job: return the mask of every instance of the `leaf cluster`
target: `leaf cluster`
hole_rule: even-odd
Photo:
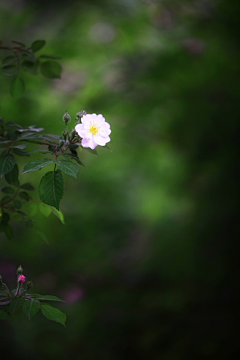
[[[2,75],[9,77],[13,77],[10,86],[10,93],[13,98],[17,98],[23,95],[25,91],[25,83],[23,78],[22,73],[27,72],[33,75],[38,75],[40,71],[40,73],[45,77],[50,79],[61,78],[62,67],[56,60],[61,59],[55,56],[44,54],[38,56],[35,54],[45,46],[46,42],[45,40],[37,40],[32,43],[30,47],[23,43],[18,41],[12,41],[13,46],[5,46],[1,45],[0,48],[5,54],[4,58],[2,60],[1,69]]]

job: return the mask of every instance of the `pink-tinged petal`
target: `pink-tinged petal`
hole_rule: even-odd
[[[104,137],[108,136],[109,134],[110,136],[111,131],[109,126],[109,128],[106,126],[104,125],[107,123],[104,123],[99,130],[99,135],[100,135]]]
[[[105,146],[107,142],[111,141],[109,140],[111,139],[107,136],[108,137],[103,137],[98,135],[94,135],[96,136],[93,136],[94,140],[94,142],[98,144],[98,145]]]
[[[95,148],[97,145],[93,139],[93,136],[90,137],[92,138],[86,138],[82,139],[81,145],[84,147],[88,147],[92,149],[92,150],[95,149]]]
[[[97,120],[98,124],[102,124],[101,125],[105,123],[105,119],[102,114],[98,114],[100,115],[97,115]]]
[[[88,114],[84,115],[81,119],[82,124],[88,123],[88,122],[92,120],[92,115],[97,115],[95,114]]]
[[[79,136],[83,138],[88,137],[88,131],[85,129],[84,128],[83,124],[77,124],[75,127],[76,132],[80,135]]]

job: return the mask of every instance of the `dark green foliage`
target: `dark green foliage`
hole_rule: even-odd
[[[59,209],[59,205],[63,195],[64,189],[64,179],[61,171],[59,170],[55,170],[57,171],[51,171],[47,173],[46,174],[41,180],[40,184],[39,185],[39,194],[40,200],[49,205],[55,207],[58,211]]]

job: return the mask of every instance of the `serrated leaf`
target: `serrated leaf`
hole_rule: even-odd
[[[19,156],[29,157],[30,155],[26,152],[19,149],[13,148],[12,151],[13,153]]]
[[[59,169],[56,171],[51,171],[45,174],[45,175],[41,180],[39,186],[39,192],[40,200],[49,205],[55,207],[58,211],[59,209],[59,205],[61,200],[63,196],[64,188],[64,179],[61,171]]]
[[[34,75],[38,75],[38,70],[37,72],[38,67],[38,63],[37,62],[33,62],[28,60],[26,60],[22,62],[21,67],[24,70],[28,72],[29,72]]]
[[[37,58],[42,59],[48,59],[57,60],[62,58],[50,55],[46,55],[44,54],[42,55],[41,55]]]
[[[57,166],[59,167],[62,172],[66,174],[75,177],[73,178],[77,178],[77,173],[78,175],[79,170],[78,166],[70,161],[66,160],[59,160],[57,161],[56,162]]]
[[[47,217],[51,214],[51,210],[50,206],[44,203],[41,203],[40,201],[39,205],[39,209],[42,214]]]
[[[34,227],[34,230],[38,233],[42,240],[46,242],[48,244],[49,244],[46,236],[39,228]]]
[[[11,64],[16,61],[17,61],[17,59],[15,55],[11,55],[9,56],[8,56],[2,60],[2,67],[6,66],[7,65]]]
[[[9,184],[17,187],[18,185],[19,187],[19,182],[18,178],[19,172],[17,164],[15,164],[12,170],[5,175],[5,179],[7,182]]]
[[[31,45],[31,48],[33,52],[36,52],[43,48],[45,46],[46,42],[45,40],[38,40],[34,41]]]
[[[61,78],[61,73],[62,69],[61,65],[57,62],[53,60],[48,60],[50,61],[46,61],[41,64],[41,71],[42,75],[48,78],[52,79],[57,78]]]
[[[42,314],[49,320],[51,320],[59,323],[65,326],[66,316],[66,315],[59,310],[49,305],[42,305],[41,308]]]
[[[9,187],[4,187],[2,190],[3,193],[8,194],[14,194],[15,192],[15,190],[13,188]]]
[[[35,299],[43,301],[55,301],[64,302],[64,300],[62,300],[55,296],[49,295],[42,295],[36,294],[34,295]]]
[[[6,154],[8,155],[0,156],[0,177],[2,177],[8,173],[11,172],[14,167],[15,163],[15,158],[10,154]]]
[[[25,300],[25,301],[22,307],[22,311],[26,314],[29,319],[29,320],[39,311],[40,307],[40,303],[39,301],[35,299],[30,299],[32,300]]]
[[[35,160],[26,164],[24,167],[22,174],[24,174],[30,172],[41,170],[44,167],[52,164],[55,161],[48,159],[45,159],[41,160]]]
[[[34,191],[34,187],[29,183],[24,183],[26,184],[22,184],[20,187],[20,188],[25,190]]]
[[[43,150],[37,149],[36,150],[32,150],[27,152],[27,154],[31,154],[38,153],[42,154],[51,153],[52,155],[52,151],[47,150]]]
[[[79,164],[85,167],[85,166],[76,155],[65,153],[61,154],[58,154],[62,156],[68,157],[74,160]]]
[[[25,90],[25,86],[24,82],[20,76],[16,76],[12,81],[10,86],[10,90],[11,96],[15,99],[19,98],[20,97],[24,94]]]
[[[19,69],[16,65],[12,64],[2,67],[2,71],[3,75],[8,76],[13,76],[18,74],[19,70]]]
[[[9,308],[12,313],[21,308],[25,300],[25,298],[23,297],[16,297],[18,298],[14,298],[11,303]]]
[[[23,199],[27,201],[29,201],[30,198],[27,192],[19,192],[18,196],[22,199]]]
[[[10,314],[7,312],[3,310],[0,310],[0,320],[8,320],[10,318]]]
[[[28,146],[25,144],[21,144],[19,145],[14,146],[11,148],[21,149],[22,150]]]
[[[62,212],[53,207],[51,207],[51,210],[54,215],[59,218],[59,219],[62,223],[62,224],[66,225],[65,224],[64,216]]]

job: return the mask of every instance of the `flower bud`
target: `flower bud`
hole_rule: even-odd
[[[70,140],[71,142],[74,138],[76,134],[76,132],[77,131],[73,130],[72,131],[70,134]]]
[[[33,287],[33,282],[32,281],[28,281],[26,285],[27,285],[27,290]]]
[[[84,110],[82,110],[82,111],[77,113],[76,115],[76,119],[74,120],[78,121],[85,115],[88,113]]]
[[[71,117],[68,113],[67,110],[63,116],[63,118],[62,118],[66,125],[71,121]]]
[[[25,282],[26,278],[24,275],[20,275],[18,278],[18,283],[24,284],[23,283]]]
[[[59,148],[62,148],[63,144],[64,146],[65,141],[64,140],[60,140],[59,143]]]
[[[68,134],[66,130],[65,129],[62,133],[62,135],[64,138],[65,141],[67,137],[67,133]]]
[[[20,265],[17,270],[17,274],[19,277],[22,273],[23,272],[23,268],[20,266],[22,265]]]

